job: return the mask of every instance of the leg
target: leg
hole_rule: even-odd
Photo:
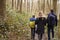
[[[42,38],[43,34],[41,33],[42,34],[38,34],[38,39],[41,40],[42,40]]]
[[[34,40],[35,36],[35,29],[33,28],[31,28],[31,38]]]
[[[40,39],[42,40],[42,38],[43,34],[41,32]]]
[[[48,40],[50,40],[50,28],[48,28]]]
[[[52,28],[52,38],[54,38],[54,28]]]
[[[33,40],[35,39],[35,27],[33,30]]]
[[[38,34],[38,39],[40,40],[40,34]]]
[[[31,27],[31,40],[32,38],[33,30],[32,32],[33,29]]]

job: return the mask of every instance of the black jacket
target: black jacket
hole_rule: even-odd
[[[42,17],[40,18],[36,18],[35,24],[37,25],[37,33],[39,34],[44,32],[44,27],[46,24],[46,18]]]

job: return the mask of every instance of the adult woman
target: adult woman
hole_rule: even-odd
[[[36,32],[38,35],[39,40],[42,40],[42,37],[44,33],[44,27],[46,24],[46,20],[45,15],[44,17],[42,12],[39,12],[38,17],[36,19],[35,23],[37,26],[37,31]]]

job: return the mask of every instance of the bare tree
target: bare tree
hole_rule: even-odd
[[[43,0],[43,8],[42,6],[43,9],[43,13],[45,10],[45,0]]]
[[[53,7],[55,14],[57,10],[57,0],[53,0]]]
[[[16,0],[15,1],[15,10],[16,8]]]
[[[51,9],[49,4],[49,0],[47,0],[47,3],[49,10]]]
[[[33,12],[33,0],[30,2],[32,2],[31,5],[31,12]]]
[[[27,1],[27,12],[29,12],[30,5],[30,1],[28,0]]]
[[[40,0],[38,0],[38,7],[40,11]]]
[[[12,0],[12,10],[14,7],[14,0]]]
[[[21,1],[17,0],[17,10],[19,7],[19,2]]]
[[[6,3],[5,2],[7,1],[3,0],[0,0],[0,16],[4,17],[5,15],[4,14],[6,13],[4,13],[6,9]]]
[[[24,0],[20,0],[20,13],[22,13],[22,1]]]

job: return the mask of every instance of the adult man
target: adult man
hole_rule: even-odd
[[[50,30],[52,33],[52,37],[54,40],[54,25],[57,26],[57,16],[55,15],[53,10],[50,10],[52,11],[48,14],[47,21],[48,27],[47,25],[48,29],[48,40],[50,40]]]

